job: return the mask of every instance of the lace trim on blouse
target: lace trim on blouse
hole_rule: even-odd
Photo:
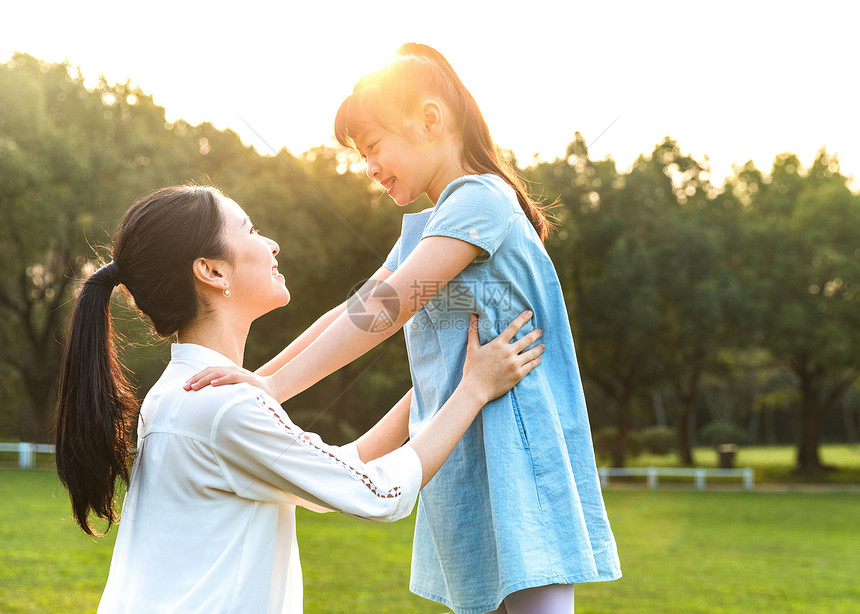
[[[396,486],[386,491],[377,486],[367,474],[362,473],[343,460],[313,443],[310,436],[306,432],[298,431],[284,422],[276,410],[266,402],[262,395],[258,395],[257,399],[260,404],[269,410],[271,415],[284,429],[288,434],[301,444],[306,446],[311,452],[346,471],[352,478],[361,482],[376,496],[380,498],[395,498],[402,495],[402,490],[400,486]]]

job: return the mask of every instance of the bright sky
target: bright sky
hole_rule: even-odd
[[[249,0],[234,2],[163,0],[130,3],[48,1],[10,3],[0,11],[0,61],[6,61],[16,49],[49,61],[67,60],[93,82],[102,73],[112,82],[130,79],[166,108],[168,118],[232,128],[264,154],[285,145],[296,155],[317,144],[331,144],[334,113],[359,76],[383,64],[403,41],[429,43],[446,55],[482,108],[498,145],[513,149],[522,164],[538,153],[545,160],[562,156],[575,131],[582,131],[594,159],[612,154],[622,169],[668,134],[700,160],[708,154],[716,182],[731,172],[731,164],[753,159],[758,167],[768,171],[776,154],[792,150],[807,166],[822,145],[839,155],[844,173],[860,177],[860,124],[858,120],[857,3],[820,1],[582,2],[569,0],[376,2]],[[597,140],[598,135],[620,114],[620,119]]]

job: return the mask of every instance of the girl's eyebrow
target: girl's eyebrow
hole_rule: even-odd
[[[370,126],[365,126],[361,131],[356,133],[352,138],[353,142],[356,146],[357,149],[362,149],[361,145],[365,144],[371,140],[375,137],[374,127]]]

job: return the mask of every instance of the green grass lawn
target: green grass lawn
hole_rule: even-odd
[[[0,613],[15,613],[94,612],[105,581],[115,534],[100,540],[86,536],[72,523],[69,501],[53,469],[22,470],[0,467],[0,585]]]
[[[636,489],[605,492],[606,503],[621,555],[624,578],[618,581],[577,586],[577,614],[635,614],[785,612],[833,614],[860,612],[860,549],[856,548],[860,527],[860,494],[850,492],[818,494],[804,493],[708,492]],[[97,540],[83,535],[71,521],[67,498],[52,470],[0,469],[0,613],[65,613],[94,612],[107,574],[115,532]],[[305,611],[309,614],[403,614],[407,612],[441,614],[446,608],[410,594],[407,589],[413,520],[386,525],[367,523],[332,514],[320,515],[300,510],[298,520],[305,581]]]

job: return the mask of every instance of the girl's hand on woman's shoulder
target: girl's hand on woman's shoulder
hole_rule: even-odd
[[[204,369],[185,382],[184,389],[188,391],[201,389],[208,385],[218,386],[245,382],[261,389],[268,394],[273,395],[268,377],[260,376],[246,369],[236,366],[217,366]]]
[[[528,322],[532,315],[531,311],[525,311],[515,318],[501,334],[485,345],[480,344],[478,333],[478,319],[476,315],[471,316],[466,358],[463,369],[463,381],[485,395],[488,402],[503,395],[517,384],[530,372],[540,364],[544,345],[542,344],[529,348],[543,335],[541,329],[535,329],[517,341],[511,342],[516,333]]]

